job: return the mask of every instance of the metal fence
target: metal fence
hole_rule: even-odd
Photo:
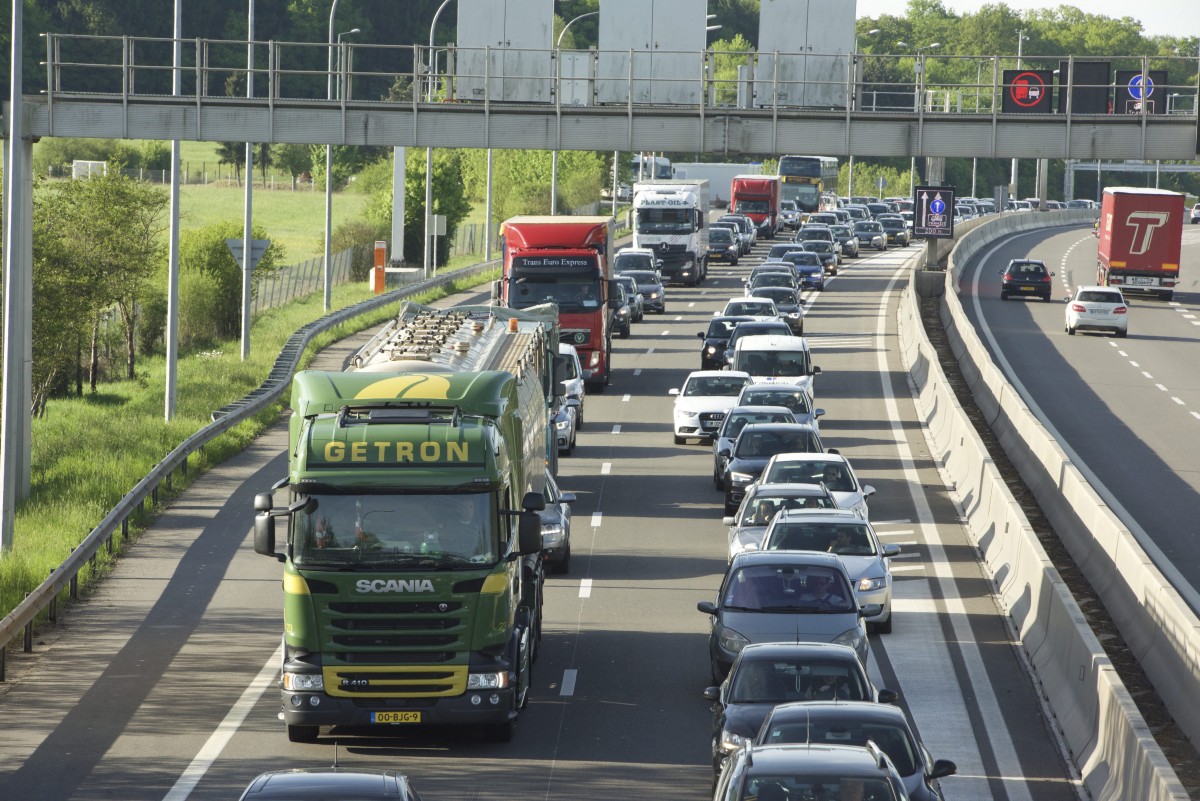
[[[264,274],[255,283],[251,314],[257,314],[264,310],[281,306],[296,299],[324,289],[324,256],[314,258]],[[332,255],[331,264],[331,286],[339,286],[350,282],[355,247],[351,247]]]

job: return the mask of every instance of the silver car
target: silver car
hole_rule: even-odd
[[[763,535],[759,550],[770,552],[793,551],[809,551],[835,554],[839,556],[851,579],[859,605],[878,605],[879,613],[868,616],[867,620],[880,633],[890,633],[892,629],[892,579],[888,559],[900,553],[901,547],[895,544],[882,545],[870,523],[851,512],[842,510],[796,509],[782,512],[775,517]]]
[[[805,484],[755,484],[749,488],[736,514],[723,518],[722,523],[729,527],[728,538],[728,557],[730,561],[741,552],[758,549],[769,524],[780,511],[787,509],[811,508],[816,509],[837,509],[837,502],[830,491],[821,485]]]
[[[758,483],[762,484],[775,483],[796,483],[823,484],[834,494],[839,508],[852,511],[864,519],[869,519],[867,501],[876,491],[873,486],[861,484],[851,464],[843,455],[829,452],[821,454],[799,453],[778,454],[768,462]],[[752,398],[758,400],[760,396],[753,394]]]

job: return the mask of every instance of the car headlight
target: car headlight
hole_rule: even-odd
[[[886,577],[862,577],[857,584],[857,590],[860,592],[870,592],[884,589],[887,585]]]
[[[735,631],[727,627],[722,626],[718,636],[718,644],[724,650],[736,654],[740,652],[750,642],[747,638]]]
[[[717,351],[717,347],[709,345],[704,351],[709,355],[714,355]]]
[[[735,485],[747,485],[754,481],[755,477],[751,474],[742,472],[731,472],[730,475],[731,482]]]
[[[694,419],[698,418],[699,414],[698,412],[685,410],[677,410],[676,414],[681,417],[687,419]]]
[[[621,307],[618,311],[618,315],[623,317],[627,317],[630,315],[630,311],[628,307]]]
[[[649,296],[651,300],[658,299],[659,297],[659,293],[657,292],[652,292]]]
[[[468,677],[467,690],[474,690],[501,689],[508,687],[508,673],[503,671],[492,673],[470,673]]]
[[[283,672],[283,689],[298,692],[324,692],[323,674],[306,674]]]
[[[560,431],[566,431],[569,427],[569,419],[565,418],[563,419],[555,421],[555,425],[556,429]]]
[[[564,530],[562,524],[543,524],[541,531],[542,533],[542,543],[544,548],[555,547],[561,544],[563,540]]]
[[[723,729],[721,733],[719,746],[720,750],[726,753],[731,753],[749,742],[749,738],[733,733]]]
[[[844,645],[853,648],[861,657],[866,655],[866,640],[862,629],[856,627],[840,634],[832,640],[832,644]]]
[[[792,319],[796,319],[800,317],[800,314],[797,312],[789,312],[788,311],[787,316]]]

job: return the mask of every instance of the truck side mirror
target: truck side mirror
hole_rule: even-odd
[[[275,548],[276,531],[275,526],[275,520],[268,511],[260,511],[254,518],[254,544],[255,552],[262,555],[272,556],[281,560],[282,555],[276,553]]]
[[[540,516],[535,512],[523,512],[519,514],[518,525],[518,549],[521,554],[531,554],[540,552],[543,548]]]
[[[565,395],[565,388],[562,382],[568,379],[569,375],[568,371],[569,361],[567,356],[559,355],[554,357],[553,362],[553,371],[554,395]]]
[[[545,498],[543,494],[536,492],[526,492],[522,499],[522,509],[529,512],[535,512],[545,510]]]
[[[491,287],[491,300],[497,303],[501,300],[502,294],[502,284],[501,279],[493,280]]]

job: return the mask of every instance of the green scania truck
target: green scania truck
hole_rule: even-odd
[[[284,652],[281,672],[282,716],[291,742],[315,742],[322,726],[458,725],[476,728],[489,739],[508,741],[526,700],[541,627],[541,511],[549,450],[556,449],[549,419],[561,395],[556,308],[548,306],[519,311],[485,306],[440,310],[405,303],[397,317],[355,356],[349,373],[302,371],[293,378],[288,477],[255,498],[255,550],[284,564]],[[287,529],[279,552],[276,543],[279,525]]]

